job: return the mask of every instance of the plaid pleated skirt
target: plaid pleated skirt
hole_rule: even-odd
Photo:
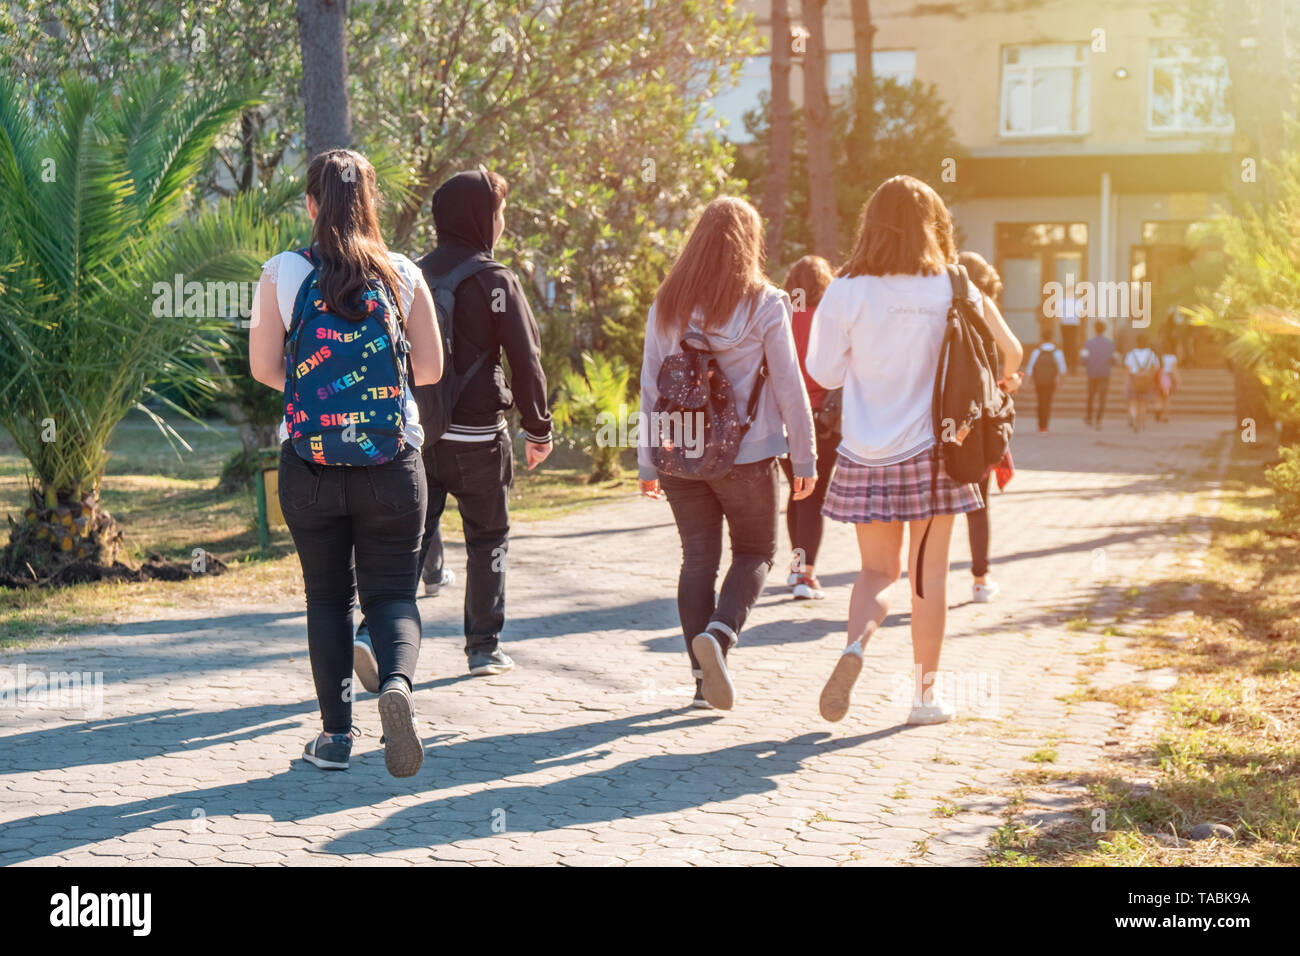
[[[960,514],[977,510],[985,506],[976,484],[958,484],[948,476],[936,458],[932,448],[902,462],[880,466],[867,466],[838,455],[822,510],[823,515],[834,520],[856,524],[923,520],[934,515]],[[938,469],[934,501],[931,500],[931,475],[934,468]]]

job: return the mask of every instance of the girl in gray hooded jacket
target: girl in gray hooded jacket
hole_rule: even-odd
[[[762,222],[756,210],[741,198],[723,197],[710,202],[695,225],[683,251],[658,292],[647,322],[641,382],[641,410],[648,415],[658,402],[657,378],[664,359],[681,349],[681,338],[689,331],[702,335],[734,390],[735,408],[746,409],[764,361],[769,372],[753,420],[740,445],[731,472],[717,479],[688,478],[657,472],[648,442],[638,443],[640,492],[650,498],[667,497],[682,541],[683,559],[678,586],[678,610],[696,684],[695,706],[731,709],[736,695],[725,661],[765,583],[777,546],[778,494],[776,458],[789,454],[794,476],[794,498],[801,499],[812,493],[817,478],[812,412],[797,357],[788,295],[772,286],[762,274]],[[732,563],[715,598],[715,586],[721,560],[724,519],[730,535]]]

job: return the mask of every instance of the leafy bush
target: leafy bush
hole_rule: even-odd
[[[1300,522],[1300,444],[1280,448],[1280,462],[1266,472],[1266,476],[1275,493],[1277,510],[1282,518],[1289,522]]]
[[[554,423],[561,435],[582,448],[591,457],[592,467],[589,482],[594,483],[611,479],[619,475],[618,459],[623,447],[622,438],[630,436],[640,402],[629,400],[630,368],[618,358],[609,358],[584,352],[582,356],[583,374],[570,370],[562,379],[553,408]],[[620,428],[620,419],[627,421],[626,425]]]

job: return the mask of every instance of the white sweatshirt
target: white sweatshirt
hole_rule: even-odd
[[[843,387],[843,439],[838,452],[856,463],[878,466],[907,460],[934,445],[931,415],[933,388],[952,292],[947,273],[935,276],[907,275],[839,277],[830,284],[814,315],[805,365],[810,376],[827,389]],[[971,299],[982,316],[982,295],[971,286]]]

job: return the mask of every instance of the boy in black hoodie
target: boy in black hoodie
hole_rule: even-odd
[[[499,647],[505,607],[505,556],[508,545],[508,495],[513,476],[512,441],[503,412],[517,407],[525,432],[526,465],[531,471],[551,453],[551,422],[545,377],[540,363],[540,332],[517,277],[505,266],[495,263],[463,280],[456,289],[452,329],[452,360],[459,375],[464,375],[481,355],[488,357],[463,384],[446,433],[425,436],[422,454],[428,481],[428,510],[421,559],[427,595],[455,578],[444,570],[439,522],[449,493],[455,497],[462,518],[467,554],[464,630],[470,674],[477,676],[496,674],[512,669],[515,662]],[[509,184],[498,174],[476,170],[455,175],[436,190],[431,205],[438,237],[435,249],[417,262],[433,289],[438,279],[472,256],[489,254],[504,229],[504,206]],[[370,655],[365,633],[357,635],[356,670],[366,689]],[[425,411],[438,394],[433,387],[414,388],[423,423],[434,418]],[[503,353],[512,373],[508,384],[501,365]]]
[[[526,465],[531,471],[551,452],[551,417],[547,401],[547,385],[541,365],[539,330],[517,276],[498,263],[469,277],[457,287],[453,323],[453,361],[461,375],[486,351],[488,359],[464,385],[451,417],[451,426],[443,436],[426,436],[424,458],[430,488],[424,548],[427,554],[425,580],[442,580],[439,522],[449,493],[455,496],[462,518],[468,555],[464,623],[470,673],[477,676],[501,673],[515,666],[499,645],[505,607],[505,556],[508,545],[508,494],[513,475],[512,442],[503,412],[517,407],[525,434]],[[490,253],[503,231],[507,184],[499,174],[475,170],[454,175],[436,191],[431,202],[438,245],[417,263],[431,284],[472,255]],[[508,384],[501,364],[503,352],[510,367]]]

